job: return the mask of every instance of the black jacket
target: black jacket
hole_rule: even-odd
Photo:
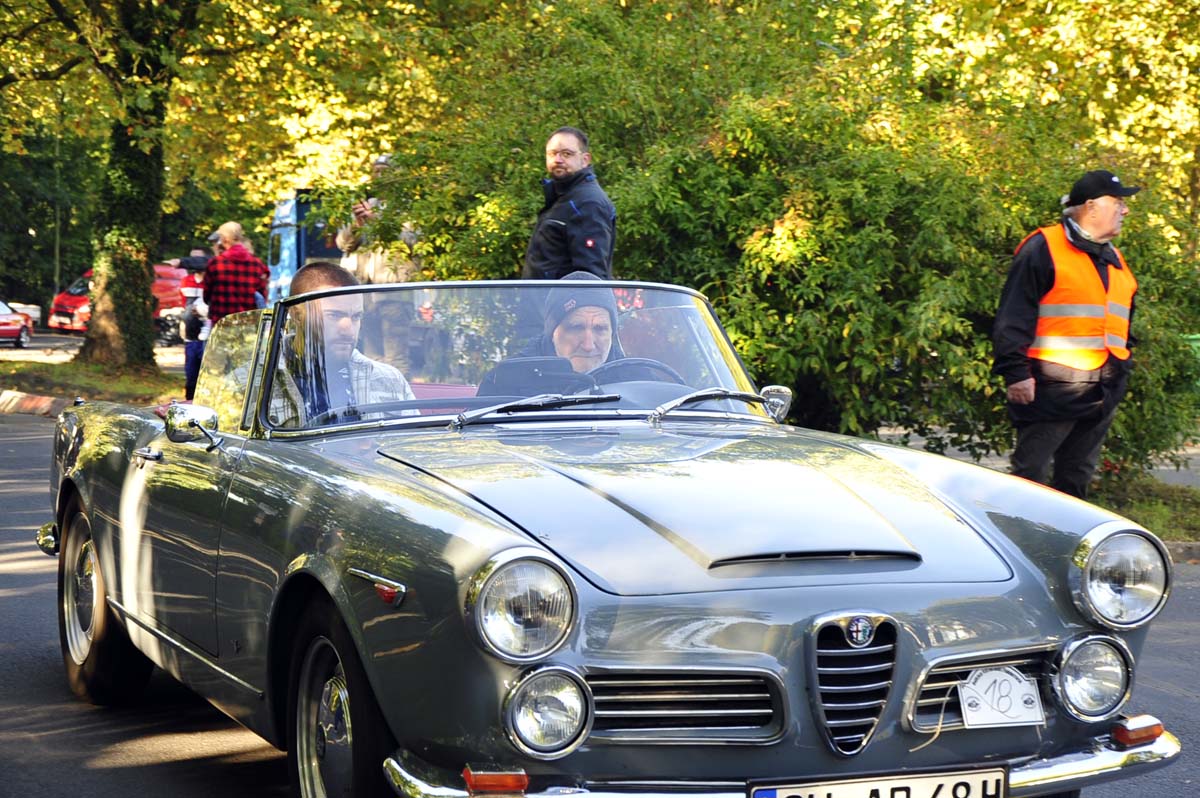
[[[589,166],[562,180],[543,179],[545,201],[527,248],[522,277],[528,279],[559,279],[574,271],[588,271],[603,279],[612,279],[612,256],[615,237],[616,211]]]
[[[1033,342],[1041,298],[1054,286],[1055,272],[1046,238],[1039,231],[1025,241],[1014,257],[1001,297],[993,328],[994,365],[992,372],[1003,377],[1006,386],[1033,377],[1036,385],[1034,403],[1027,405],[1008,404],[1010,417],[1018,424],[1031,422],[1090,417],[1119,402],[1125,391],[1131,362],[1110,357],[1101,368],[1088,371],[1030,358],[1025,353]],[[1108,286],[1108,269],[1122,267],[1111,245],[1085,241],[1070,222],[1064,221],[1067,236],[1072,245],[1089,255],[1104,285]],[[1132,348],[1136,342],[1131,333],[1128,345]],[[1130,324],[1132,331],[1133,312],[1131,308]]]

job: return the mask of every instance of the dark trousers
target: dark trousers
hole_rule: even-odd
[[[206,341],[190,340],[185,342],[185,399],[191,401],[194,397],[195,388],[205,347]]]
[[[1067,494],[1084,499],[1098,463],[1102,445],[1116,413],[1116,401],[1099,414],[1082,420],[1061,420],[1032,422],[1017,427],[1017,445],[1011,457],[1011,473],[1050,486]],[[1053,463],[1053,480],[1049,475]]]

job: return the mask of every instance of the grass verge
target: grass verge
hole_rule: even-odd
[[[184,394],[183,376],[164,374],[156,370],[136,369],[117,370],[93,364],[81,364],[70,361],[63,363],[47,363],[20,361],[0,361],[0,388],[15,390],[31,394],[68,398],[80,396],[86,399],[113,401],[136,405],[148,405],[166,402],[173,398],[182,399]]]
[[[1144,473],[1119,480],[1104,480],[1089,496],[1089,501],[1126,517],[1152,531],[1164,540],[1175,541],[1200,541],[1200,489],[1166,483]]]

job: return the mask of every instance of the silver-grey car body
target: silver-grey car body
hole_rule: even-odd
[[[58,610],[67,677],[80,697],[116,703],[134,695],[153,664],[289,754],[294,791],[305,796],[392,792],[412,798],[458,798],[473,794],[800,797],[1060,795],[1171,763],[1181,745],[1153,716],[1126,714],[1149,623],[1168,599],[1172,566],[1154,534],[1100,508],[994,471],[903,447],[787,426],[788,390],[754,385],[704,297],[685,288],[630,282],[590,283],[555,312],[547,284],[496,281],[345,288],[288,298],[271,307],[222,319],[209,341],[194,403],[151,409],[84,401],[62,413],[56,429],[51,493],[54,520],[39,531],[39,545],[59,558]],[[578,372],[558,351],[556,316],[590,304],[611,309],[612,328],[602,367]],[[354,309],[334,320],[351,330],[338,359],[326,319],[334,306]]]

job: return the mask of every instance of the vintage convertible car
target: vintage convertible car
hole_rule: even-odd
[[[55,431],[52,522],[39,529],[39,546],[59,558],[58,610],[66,675],[76,694],[100,703],[132,696],[158,665],[288,754],[293,788],[301,796],[394,794],[411,798],[464,798],[468,795],[720,798],[944,798],[1063,795],[1170,763],[1181,745],[1152,715],[1125,713],[1149,624],[1167,602],[1173,571],[1157,537],[1126,519],[1028,482],[929,453],[787,426],[788,390],[754,385],[705,299],[692,290],[658,284],[565,280],[553,284],[497,281],[335,288],[292,297],[267,308],[224,318],[211,333],[194,402],[150,409],[83,401],[63,412]]]

